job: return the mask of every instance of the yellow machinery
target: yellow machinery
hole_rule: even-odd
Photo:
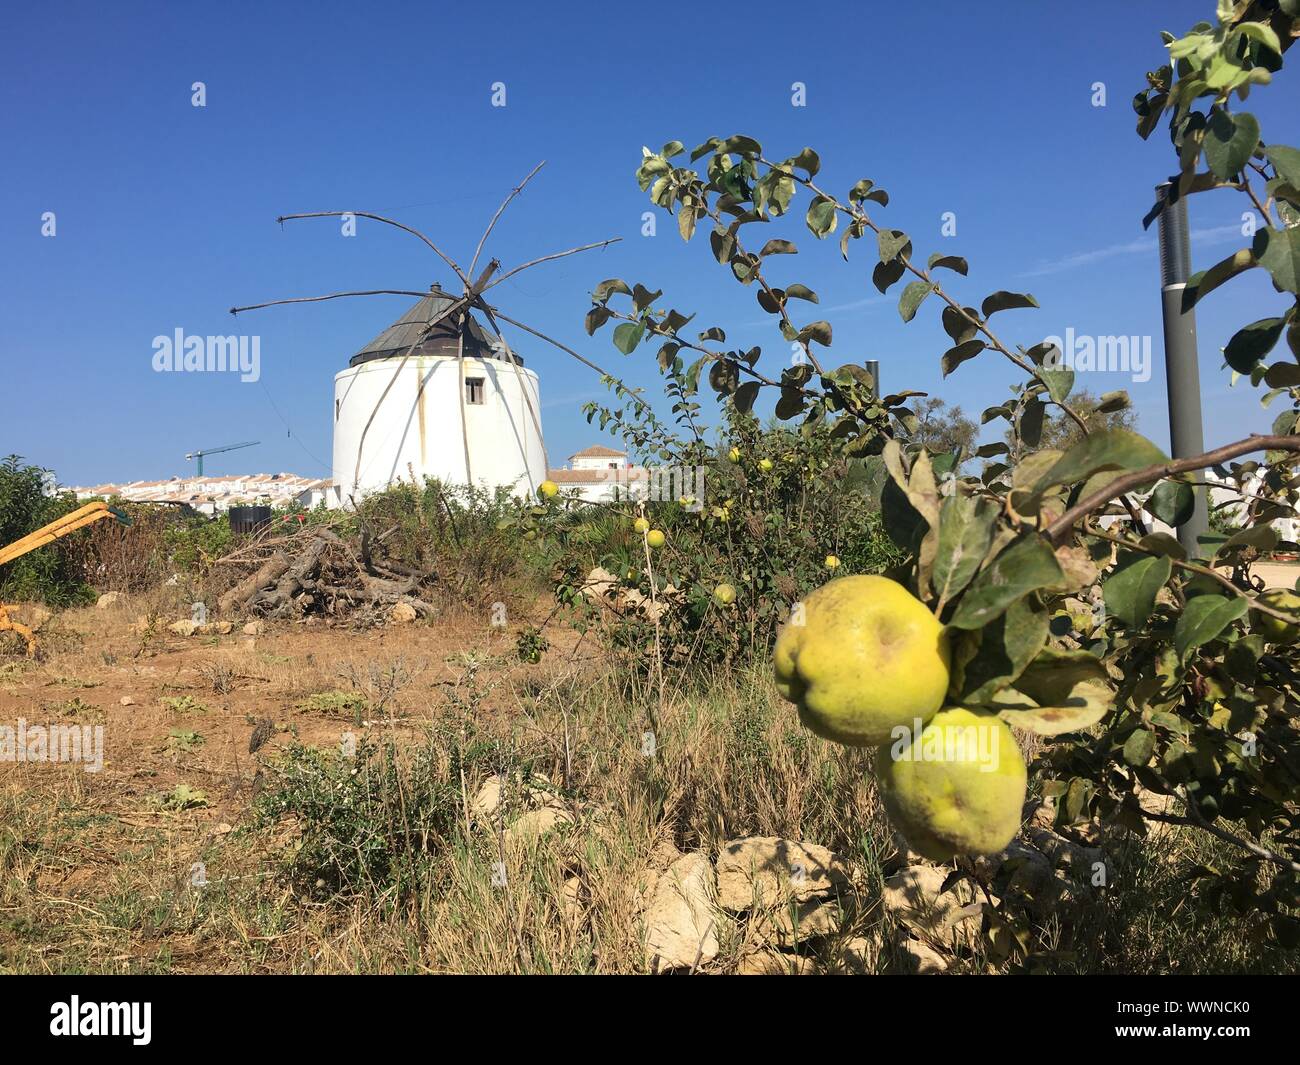
[[[115,518],[125,525],[130,524],[130,520],[123,511],[98,501],[86,505],[54,521],[11,544],[0,548],[0,565],[3,565],[92,523],[107,518]],[[4,604],[0,602],[0,631],[14,630],[26,640],[28,655],[34,655],[36,647],[36,640],[32,630],[10,619]]]

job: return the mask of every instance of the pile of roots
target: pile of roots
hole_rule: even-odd
[[[381,540],[363,530],[358,539],[348,540],[326,526],[308,525],[288,534],[260,537],[220,561],[225,566],[246,568],[250,571],[219,597],[219,612],[224,617],[245,616],[292,620],[316,616],[362,625],[385,623],[403,603],[421,617],[433,617],[437,611],[424,597],[434,585],[434,573],[420,571],[383,555]]]

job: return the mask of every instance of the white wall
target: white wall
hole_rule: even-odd
[[[338,373],[335,378],[333,477],[340,503],[347,504],[349,495],[369,493],[410,478],[412,468],[418,480],[428,475],[450,483],[468,483],[460,404],[462,389],[460,369],[454,356],[410,358],[402,368],[400,358],[367,361]],[[470,457],[469,475],[476,484],[488,487],[506,486],[530,495],[547,475],[541,432],[538,379],[534,372],[506,361],[465,358],[463,376],[484,378],[485,403],[464,405]],[[374,412],[368,433],[364,428]]]

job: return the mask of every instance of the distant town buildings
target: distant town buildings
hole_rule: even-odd
[[[296,506],[310,509],[327,500],[327,494],[332,482],[328,479],[309,479],[289,473],[210,476],[200,478],[174,478],[158,481],[144,481],[71,488],[79,499],[115,496],[130,502],[152,502],[188,506],[201,513],[212,515],[226,512],[231,506],[265,504],[279,507]]]
[[[111,483],[71,488],[79,499],[118,497],[129,502],[154,502],[188,506],[209,516],[226,512],[231,506],[265,504],[279,507],[298,506],[310,510],[318,505],[337,506],[331,479],[309,479],[290,473],[191,477],[175,477],[164,480]],[[548,470],[549,477],[567,494],[593,503],[646,497],[650,481],[648,469],[629,465],[626,452],[596,445],[571,455],[565,468]]]

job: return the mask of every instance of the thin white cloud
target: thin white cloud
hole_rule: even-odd
[[[1116,257],[1139,254],[1156,255],[1158,246],[1155,237],[1146,237],[1130,242],[1108,246],[1046,262],[1020,276],[1027,277],[1043,276],[1090,265]],[[1223,226],[1191,231],[1192,244],[1207,245],[1221,244],[1231,240],[1244,240],[1240,224],[1231,224]]]

